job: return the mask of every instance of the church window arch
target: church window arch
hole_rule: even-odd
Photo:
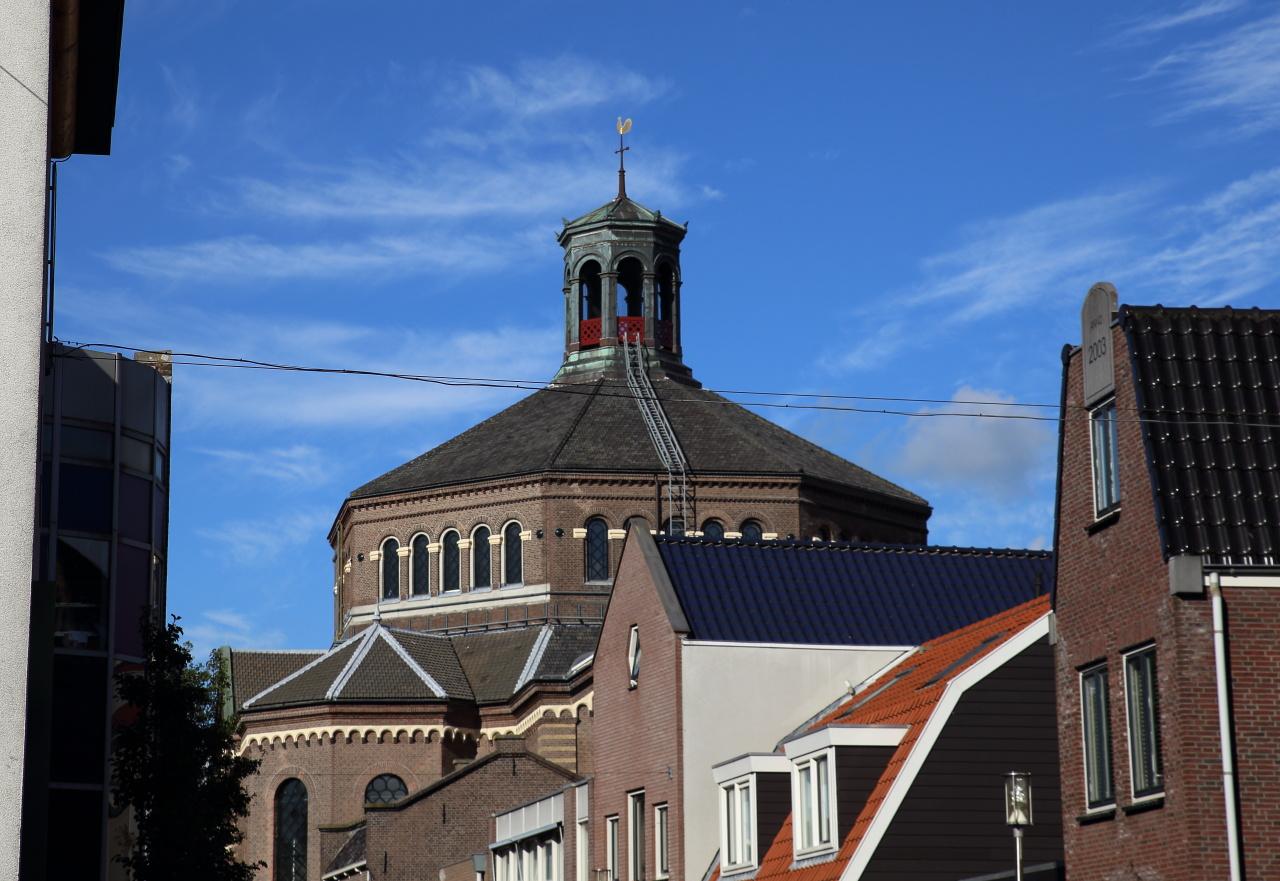
[[[644,266],[640,260],[633,256],[627,256],[617,263],[617,316],[638,317],[643,316],[643,294]]]
[[[513,520],[504,525],[502,533],[502,559],[503,585],[518,585],[524,582],[523,562],[523,542],[521,536],[523,529],[519,522]]]
[[[398,600],[400,595],[399,578],[400,572],[399,541],[393,537],[387,537],[380,546],[380,596],[383,601]]]
[[[725,530],[724,525],[721,521],[714,519],[709,519],[702,524],[702,534],[704,538],[718,541],[724,539]]]
[[[418,533],[411,538],[410,571],[410,592],[413,597],[429,596],[429,536],[424,533]]]
[[[607,523],[601,518],[595,517],[587,521],[584,545],[585,553],[585,581],[607,581],[610,576],[608,529]]]
[[[473,588],[492,587],[490,541],[491,531],[487,525],[481,524],[474,528],[471,534],[472,543],[471,548],[472,561],[471,570],[471,584]]]
[[[740,531],[743,540],[757,542],[762,540],[764,531],[760,522],[753,519],[748,519],[741,524]]]
[[[672,321],[674,308],[676,280],[674,266],[669,260],[663,260],[658,263],[655,277],[656,297],[656,319],[660,321]]]
[[[305,785],[298,778],[289,778],[279,785],[275,793],[274,840],[274,881],[307,881],[307,868],[308,795]]]
[[[383,773],[373,778],[366,787],[364,799],[367,804],[389,804],[408,796],[407,788],[403,780],[395,774]]]
[[[460,588],[460,550],[459,546],[460,536],[457,530],[449,529],[442,534],[441,541],[441,564],[440,589],[441,593],[452,592],[458,592]]]

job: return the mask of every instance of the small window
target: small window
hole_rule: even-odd
[[[1094,489],[1095,516],[1100,517],[1119,506],[1120,496],[1118,443],[1115,402],[1113,400],[1094,409],[1090,415]]]
[[[522,528],[520,523],[512,521],[503,528],[502,547],[503,583],[507,585],[518,585],[523,583],[523,562],[522,558],[523,544],[521,536]]]
[[[628,794],[628,816],[629,824],[628,853],[629,881],[645,881],[645,798],[644,791]]]
[[[385,601],[399,599],[399,581],[400,559],[398,554],[399,546],[398,541],[394,538],[387,538],[381,545],[381,598]]]
[[[544,840],[539,844],[540,881],[557,881],[557,867],[558,841],[549,838]]]
[[[275,802],[274,881],[306,881],[307,873],[308,795],[305,785],[298,778],[290,778],[282,783],[276,791]]]
[[[486,526],[480,525],[472,533],[472,564],[471,571],[473,588],[491,587],[491,553],[490,542],[491,530]]]
[[[606,818],[606,872],[608,876],[607,881],[617,881],[618,875],[619,818],[615,815]]]
[[[1125,678],[1132,793],[1135,798],[1155,795],[1163,792],[1162,766],[1160,749],[1159,708],[1156,674],[1155,647],[1148,647],[1125,655]]]
[[[427,596],[429,592],[429,538],[424,534],[417,534],[411,541],[411,562],[410,567],[411,595],[416,596]]]
[[[577,832],[575,844],[576,848],[576,881],[591,881],[589,875],[590,871],[589,848],[589,827],[588,820],[584,819],[577,822]]]
[[[628,655],[629,673],[629,687],[633,689],[637,687],[640,669],[641,649],[638,625],[632,625],[630,632]]]
[[[763,540],[763,529],[760,523],[755,520],[745,520],[740,527],[741,536],[744,541],[748,541],[757,542]]]
[[[797,763],[796,788],[795,800],[798,817],[799,832],[796,838],[798,851],[806,851],[829,847],[832,843],[830,787],[830,756],[825,753]]]
[[[371,780],[366,787],[364,799],[366,803],[375,804],[390,804],[407,796],[407,789],[403,780],[394,774],[381,774]]]
[[[655,879],[664,879],[669,877],[669,848],[668,807],[665,803],[654,806],[655,854]]]
[[[723,540],[725,531],[724,526],[720,521],[712,519],[703,523],[702,532],[704,538],[718,541]]]
[[[1096,666],[1080,673],[1086,792],[1086,807],[1092,809],[1114,804],[1112,779],[1107,668],[1103,666]]]
[[[608,581],[610,572],[609,557],[608,525],[602,518],[593,518],[586,523],[585,550],[585,580],[589,582]]]
[[[754,824],[753,797],[750,779],[745,779],[722,787],[721,799],[723,867],[725,871],[753,867],[756,861],[753,837]]]
[[[460,562],[459,535],[456,530],[448,530],[441,538],[441,592],[458,592],[460,588],[460,581],[459,566]]]

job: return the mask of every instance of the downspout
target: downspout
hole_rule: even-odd
[[[1231,711],[1228,680],[1224,606],[1219,573],[1209,573],[1209,588],[1212,605],[1215,665],[1222,762],[1222,768],[1230,877],[1231,881],[1243,881],[1239,840],[1239,822],[1236,811],[1236,787],[1232,741]]]

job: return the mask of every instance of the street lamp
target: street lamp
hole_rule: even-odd
[[[1005,775],[1005,805],[1007,825],[1013,828],[1016,857],[1016,881],[1022,881],[1023,851],[1023,828],[1033,825],[1032,799],[1030,774],[1026,772],[1010,772]]]

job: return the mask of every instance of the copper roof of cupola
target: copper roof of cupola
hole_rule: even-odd
[[[685,232],[687,225],[678,223],[664,216],[661,211],[655,211],[644,206],[623,195],[575,219],[565,221],[564,230],[575,230],[598,223],[622,221],[657,223],[670,226],[673,231]]]

